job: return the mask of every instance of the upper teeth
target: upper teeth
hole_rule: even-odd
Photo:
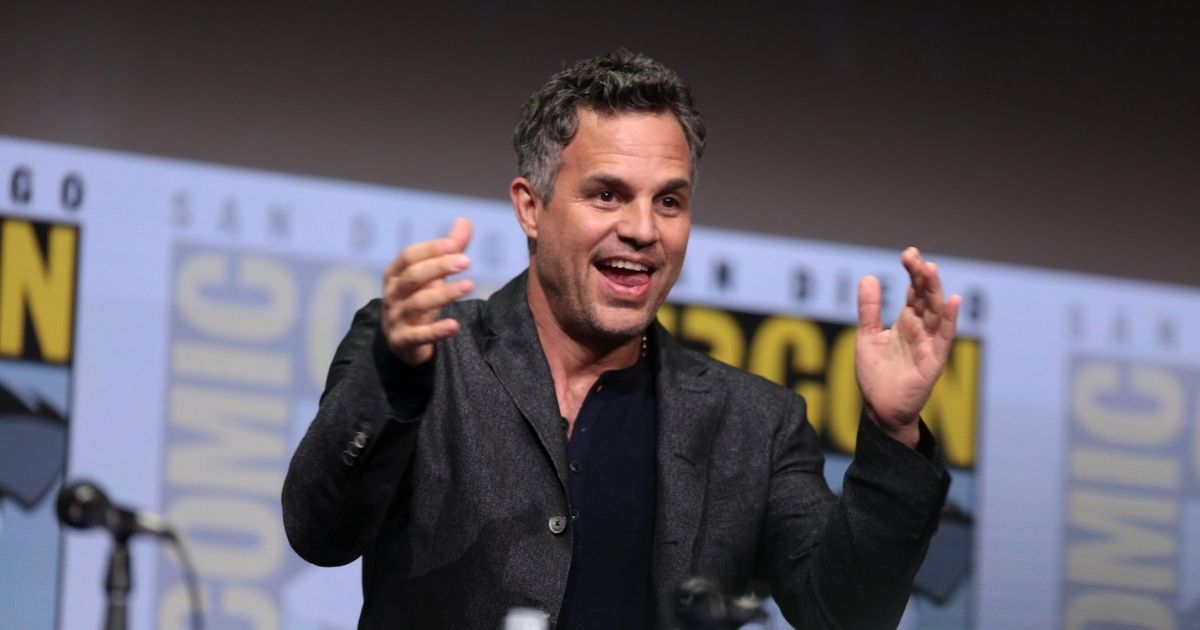
[[[645,272],[650,269],[646,266],[633,262],[622,260],[611,260],[603,263],[604,265],[615,268],[641,272]]]

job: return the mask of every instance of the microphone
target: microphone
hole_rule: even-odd
[[[727,597],[714,582],[702,577],[693,577],[684,581],[678,588],[675,595],[675,608],[677,616],[691,630],[734,630],[752,621],[761,621],[767,619],[760,599],[753,595],[746,595],[734,598]]]
[[[128,540],[136,534],[147,534],[165,541],[173,547],[181,564],[192,610],[191,627],[195,630],[202,629],[202,608],[198,580],[181,538],[157,515],[113,504],[96,484],[87,480],[77,480],[61,488],[56,501],[57,516],[64,525],[83,530],[99,526],[108,530],[113,538],[108,570],[104,583],[107,599],[107,608],[104,627],[109,630],[123,630],[127,628],[128,612],[128,598],[133,586]]]
[[[175,535],[171,528],[157,515],[113,504],[97,485],[87,480],[78,480],[63,487],[57,498],[57,514],[60,521],[70,527],[83,530],[98,526],[105,528],[117,539],[124,540],[138,534],[146,534],[165,539],[173,539]]]
[[[724,598],[716,584],[705,578],[693,577],[684,581],[676,590],[676,614],[690,628],[723,628],[726,614]]]

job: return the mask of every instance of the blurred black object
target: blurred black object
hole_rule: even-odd
[[[191,623],[193,630],[202,629],[202,615],[198,584],[194,569],[179,538],[172,529],[156,515],[113,504],[97,484],[86,480],[78,480],[64,486],[59,493],[56,506],[59,519],[66,526],[84,530],[99,526],[110,532],[113,540],[105,582],[107,602],[104,630],[126,630],[128,623],[128,598],[133,586],[128,540],[136,534],[148,534],[170,543],[179,558],[185,576],[192,608]]]
[[[753,621],[765,621],[768,617],[762,607],[762,600],[754,595],[746,595],[734,598],[729,597],[720,591],[716,584],[706,578],[692,577],[682,583],[676,591],[676,614],[690,630],[733,630]]]
[[[63,487],[59,494],[56,507],[59,519],[63,524],[79,529],[87,529],[97,526],[101,526],[110,531],[115,539],[126,540],[136,534],[146,534],[166,538],[173,538],[174,534],[159,517],[151,513],[134,510],[113,504],[99,487],[90,481],[78,480]]]

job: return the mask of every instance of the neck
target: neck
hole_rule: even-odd
[[[545,293],[531,272],[528,290],[528,301],[540,342],[553,378],[559,384],[582,378],[593,380],[605,371],[629,367],[635,364],[641,355],[643,346],[643,337],[639,335],[626,340],[616,340],[573,336],[555,316],[550,307]]]

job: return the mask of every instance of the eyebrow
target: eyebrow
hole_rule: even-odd
[[[668,181],[658,189],[661,192],[676,192],[682,190],[690,190],[692,183],[690,180],[682,178],[677,178]]]
[[[624,191],[631,188],[630,184],[621,178],[613,175],[602,173],[590,176],[583,181],[588,184],[599,184],[607,188]],[[675,178],[667,181],[658,187],[655,194],[659,194],[691,189],[691,180],[684,178]]]

